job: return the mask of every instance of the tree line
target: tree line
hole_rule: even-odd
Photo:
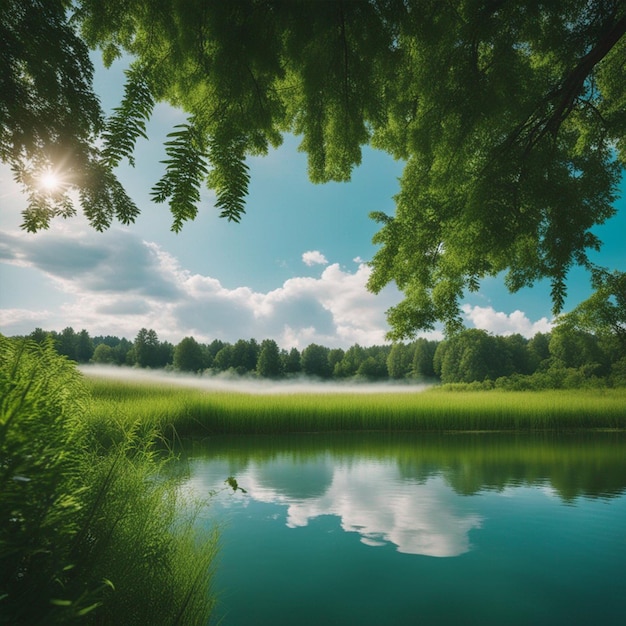
[[[40,342],[49,336],[53,338],[58,353],[79,363],[90,363],[170,370],[189,373],[222,374],[278,379],[303,375],[324,380],[410,381],[428,380],[465,387],[523,389],[626,385],[626,347],[617,334],[595,334],[578,328],[567,317],[549,333],[538,333],[529,340],[519,334],[498,336],[479,329],[467,329],[441,341],[421,338],[409,343],[397,343],[364,347],[356,344],[345,350],[312,343],[303,349],[283,349],[272,339],[240,339],[233,343],[216,339],[209,343],[201,343],[191,336],[185,337],[177,345],[159,339],[155,330],[142,328],[133,341],[113,336],[90,336],[86,329],[78,332],[69,327],[60,332],[37,329],[28,336]]]

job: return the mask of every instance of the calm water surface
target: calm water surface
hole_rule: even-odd
[[[189,474],[184,487],[199,496],[222,488],[225,477],[234,476],[247,493],[220,491],[203,513],[201,523],[221,525],[221,553],[215,582],[220,599],[216,620],[225,626],[356,624],[361,625],[468,624],[527,625],[626,624],[626,434],[601,433],[584,435],[381,435],[213,438],[191,444],[181,462]]]

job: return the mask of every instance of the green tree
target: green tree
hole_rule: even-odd
[[[335,348],[329,350],[328,356],[328,360],[331,373],[334,375],[335,371],[339,367],[342,360],[346,352],[341,348]]]
[[[75,358],[78,363],[87,363],[92,358],[94,351],[94,345],[92,340],[88,333],[85,329],[82,329],[76,338],[75,353]]]
[[[76,355],[77,335],[72,327],[65,327],[61,333],[56,335],[56,349],[58,353],[72,360],[77,360]]]
[[[42,343],[46,340],[49,335],[49,333],[38,327],[31,333],[30,332],[29,338],[37,343]]]
[[[502,369],[500,375],[507,376],[513,373],[517,373],[525,375],[531,374],[535,370],[528,347],[528,340],[521,335],[516,333],[505,337],[498,337],[497,340],[500,344],[500,349],[502,353]]]
[[[142,327],[135,338],[134,347],[134,355],[136,363],[140,366],[154,368],[159,366],[160,359],[159,350],[159,342],[157,334],[153,329],[148,330]]]
[[[217,352],[213,361],[212,367],[217,371],[225,371],[229,369],[232,365],[232,361],[233,347],[231,344],[224,344]]]
[[[435,353],[435,364],[436,370],[443,383],[482,381],[486,379],[494,380],[499,377],[507,375],[513,372],[503,369],[503,354],[496,338],[479,329],[468,329],[439,344]]]
[[[369,287],[375,293],[394,280],[406,297],[388,312],[392,339],[403,339],[442,320],[450,333],[462,328],[459,300],[483,279],[505,271],[508,288],[515,291],[545,277],[551,282],[554,311],[562,307],[568,270],[574,265],[591,266],[588,253],[601,245],[591,229],[614,214],[613,203],[626,155],[623,66],[626,53],[626,4],[617,0],[550,2],[539,0],[433,2],[429,0],[373,0],[358,2],[193,0],[189,3],[133,2],[7,0],[2,6],[3,69],[0,87],[0,159],[10,163],[31,197],[23,223],[29,231],[47,227],[53,216],[74,214],[70,193],[75,188],[88,219],[97,229],[108,228],[113,218],[132,222],[138,211],[115,178],[114,169],[124,159],[131,161],[136,140],[143,136],[155,102],[168,102],[186,111],[187,121],[172,130],[166,142],[165,171],[151,192],[155,202],[169,202],[175,231],[195,216],[203,183],[215,191],[217,208],[225,219],[240,221],[250,180],[246,159],[280,144],[284,131],[301,136],[312,182],[346,181],[368,143],[406,162],[394,214],[373,213],[380,227]],[[123,100],[106,121],[93,91],[88,47],[101,49],[106,65],[126,52],[131,61]],[[44,191],[36,176],[48,167],[60,168],[60,154],[68,156],[64,190]]]
[[[197,372],[203,369],[204,357],[202,349],[200,345],[193,337],[186,337],[174,348],[173,360],[173,364],[175,368],[181,371],[192,372]]]
[[[600,347],[597,337],[590,333],[575,329],[563,324],[555,327],[552,331],[549,346],[551,356],[558,361],[561,366],[568,368],[580,368],[584,366],[595,366],[593,372],[601,375],[607,373],[608,365],[608,359]]]
[[[361,364],[367,357],[365,349],[358,344],[353,344],[345,353],[343,358],[336,369],[336,375],[343,377],[355,376]]]
[[[232,367],[240,374],[255,371],[260,348],[256,340],[252,338],[248,340],[239,339],[234,345],[232,350],[230,367]]]
[[[301,356],[301,362],[302,370],[306,375],[324,378],[329,378],[332,374],[328,360],[329,348],[313,343],[303,349]]]
[[[550,356],[549,344],[551,335],[543,333],[536,333],[533,338],[530,339],[528,343],[528,350],[531,361],[531,366],[534,371],[543,363],[546,363]]]
[[[434,357],[438,342],[419,337],[414,343],[414,352],[411,371],[413,376],[435,377],[434,361]]]
[[[69,192],[77,188],[84,212],[92,225],[99,230],[108,227],[114,217],[127,224],[138,215],[138,208],[127,195],[113,172],[111,155],[97,147],[95,140],[104,136],[104,117],[97,97],[93,91],[93,68],[85,40],[79,35],[70,19],[72,3],[62,0],[43,2],[36,0],[6,0],[1,4],[0,37],[2,44],[2,71],[0,75],[0,159],[12,166],[16,178],[28,193],[29,206],[24,212],[23,228],[32,231],[48,227],[51,219],[58,216],[69,217],[76,213]],[[55,188],[47,188],[40,179],[48,172],[55,173],[61,184]]]
[[[281,355],[283,363],[283,369],[286,374],[298,374],[301,370],[301,357],[300,353],[297,348],[293,347],[287,352],[282,353]]]
[[[270,339],[264,339],[261,344],[259,356],[256,367],[256,371],[261,377],[270,378],[278,378],[282,373],[282,364],[279,347],[275,341]]]
[[[357,372],[357,376],[370,379],[377,377],[379,370],[378,365],[375,358],[369,355],[360,365]]]
[[[214,339],[207,347],[207,349],[211,362],[217,354],[226,344],[222,341],[218,339]]]
[[[506,285],[513,292],[542,278],[550,280],[555,313],[562,308],[567,272],[572,265],[592,266],[587,253],[600,245],[590,228],[614,215],[613,202],[626,155],[623,81],[619,78],[626,48],[626,7],[621,3],[485,2],[409,3],[421,17],[401,25],[398,48],[404,60],[385,128],[374,132],[373,143],[407,160],[393,217],[378,212],[373,216],[382,227],[374,240],[383,247],[375,254],[369,286],[376,292],[394,280],[407,297],[388,313],[394,339],[412,335],[416,329],[431,328],[441,319],[450,333],[462,327],[459,301],[465,292],[478,289],[481,279],[507,270]]]
[[[114,351],[115,355],[117,364],[122,365],[126,364],[130,365],[134,364],[134,356],[133,343],[126,338],[122,338],[116,346],[115,344]]]
[[[108,345],[104,343],[100,343],[95,347],[93,354],[92,359],[94,363],[105,364],[112,364],[116,362],[114,350]]]
[[[588,299],[581,303],[572,311],[559,319],[559,325],[564,325],[570,328],[594,334],[606,344],[610,345],[617,358],[626,357],[626,272],[615,272],[611,273],[598,270],[594,274],[595,293]]]
[[[388,375],[385,359],[375,357],[370,355],[366,357],[364,361],[360,365],[357,371],[357,376],[369,379],[379,379],[386,378]]]
[[[411,366],[410,352],[407,345],[400,343],[394,343],[388,356],[386,363],[389,377],[395,379],[400,379],[405,377],[409,373]]]
[[[173,364],[174,350],[175,348],[173,344],[167,341],[159,342],[157,341],[158,344],[156,362],[155,367],[162,368]]]

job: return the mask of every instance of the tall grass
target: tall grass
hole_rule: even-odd
[[[47,625],[73,622],[116,625],[207,624],[213,603],[210,586],[216,543],[214,535],[196,535],[194,504],[182,501],[176,481],[166,473],[168,459],[155,449],[156,431],[132,425],[131,421],[107,421],[108,441],[99,437],[90,396],[79,373],[72,364],[56,354],[51,343],[41,346],[35,343],[6,339],[0,335],[0,622],[15,625]]]
[[[89,384],[96,402],[95,416],[100,428],[100,436],[107,437],[107,416],[126,415],[147,427],[155,428],[169,437],[214,434],[263,434],[342,431],[392,431],[563,430],[587,428],[626,428],[626,389],[616,389],[568,391],[515,392],[494,390],[486,392],[454,392],[436,389],[416,393],[330,394],[258,395],[182,388],[174,386],[106,380],[90,377]]]

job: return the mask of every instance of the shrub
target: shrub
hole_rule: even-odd
[[[118,435],[118,443],[105,447],[96,445],[89,416],[91,402],[80,374],[68,360],[57,355],[50,340],[41,345],[31,341],[10,340],[0,335],[0,614],[5,624],[55,624],[79,621],[103,624],[194,624],[207,622],[213,602],[208,592],[215,541],[211,536],[199,544],[194,532],[194,507],[181,507],[176,482],[163,477],[164,460],[159,460],[150,437],[139,435],[136,428]]]

